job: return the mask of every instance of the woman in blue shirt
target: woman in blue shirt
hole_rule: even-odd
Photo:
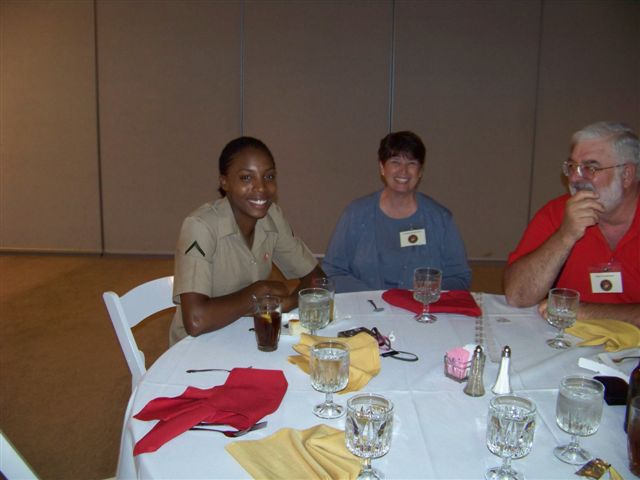
[[[420,138],[412,132],[402,131],[389,134],[381,140],[378,152],[380,173],[385,185],[382,190],[353,201],[344,211],[331,238],[322,266],[325,273],[336,281],[336,292],[343,292],[397,288],[409,289],[413,288],[413,272],[415,268],[428,266],[442,269],[442,290],[469,290],[471,281],[471,271],[467,262],[464,245],[450,211],[431,198],[416,190],[423,174],[426,149]]]

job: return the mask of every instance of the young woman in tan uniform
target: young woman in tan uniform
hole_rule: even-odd
[[[183,223],[176,249],[174,285],[174,301],[179,305],[171,327],[170,344],[174,343],[187,335],[195,336],[222,328],[252,311],[253,297],[269,293],[282,297],[284,312],[297,307],[297,291],[310,285],[312,276],[325,276],[316,260],[302,240],[294,235],[280,208],[273,202],[277,191],[275,162],[269,148],[260,140],[250,137],[240,137],[226,145],[219,158],[219,178],[221,199],[201,206],[189,215]],[[291,292],[283,282],[268,280],[272,270],[272,263],[276,264],[287,279],[300,278],[301,282],[296,290]]]

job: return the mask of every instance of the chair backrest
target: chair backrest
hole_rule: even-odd
[[[37,477],[30,467],[5,436],[1,430],[0,433],[0,473],[9,480],[28,480],[37,479]]]
[[[160,311],[174,306],[173,299],[173,276],[168,276],[144,283],[134,288],[122,296],[110,291],[103,294],[103,299],[105,303],[121,347],[132,375],[132,386],[134,389],[146,371],[143,353],[139,350],[131,329],[143,320]]]

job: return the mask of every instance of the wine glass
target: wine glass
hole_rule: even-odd
[[[503,464],[485,471],[485,480],[521,480],[525,477],[511,466],[511,460],[526,456],[532,448],[536,423],[536,406],[532,401],[526,398],[514,395],[500,395],[491,399],[489,403],[489,412],[487,422],[487,431],[486,438],[488,449],[494,454],[502,458]]]
[[[313,412],[317,417],[328,419],[340,418],[345,412],[344,407],[333,402],[333,393],[342,390],[347,386],[349,378],[349,349],[346,344],[334,341],[315,343],[310,352],[310,371],[311,383],[314,389],[325,394],[325,401],[321,404],[315,406]]]
[[[309,331],[311,335],[316,335],[317,330],[326,327],[330,319],[331,294],[328,290],[321,288],[308,288],[299,291],[298,296],[299,317],[301,325]]]
[[[429,312],[429,304],[438,301],[440,296],[442,272],[438,269],[430,267],[423,267],[414,269],[413,292],[413,298],[423,304],[423,310],[414,316],[415,320],[422,323],[432,323],[436,321],[437,317]]]
[[[597,380],[583,376],[576,375],[564,377],[560,384],[556,407],[556,422],[561,429],[572,436],[569,444],[554,448],[554,455],[563,462],[576,465],[585,463],[591,459],[592,455],[580,446],[577,436],[588,436],[593,434],[598,430],[603,410],[604,385]]]
[[[358,394],[347,401],[347,416],[345,424],[345,436],[346,446],[349,451],[362,459],[362,466],[357,478],[361,480],[384,479],[384,474],[371,466],[371,459],[383,456],[389,452],[393,428],[393,403],[380,395],[374,394]]]
[[[564,337],[564,329],[570,327],[575,323],[578,309],[580,296],[578,291],[562,288],[557,288],[549,290],[547,305],[547,322],[559,330],[558,334],[552,339],[547,340],[547,344],[553,348],[558,349],[566,349],[571,347],[571,342]]]

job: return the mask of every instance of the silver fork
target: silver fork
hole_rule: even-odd
[[[228,437],[233,437],[233,438],[242,436],[252,431],[262,429],[266,427],[268,422],[266,421],[256,423],[256,424],[246,429],[237,431],[227,431],[219,429],[209,427],[210,424],[202,422],[195,426],[190,428],[190,430],[201,431],[205,431],[218,432],[223,434]]]
[[[373,306],[374,310],[374,312],[379,312],[384,311],[384,309],[383,307],[379,307],[375,304],[373,300],[369,299],[368,302]]]

